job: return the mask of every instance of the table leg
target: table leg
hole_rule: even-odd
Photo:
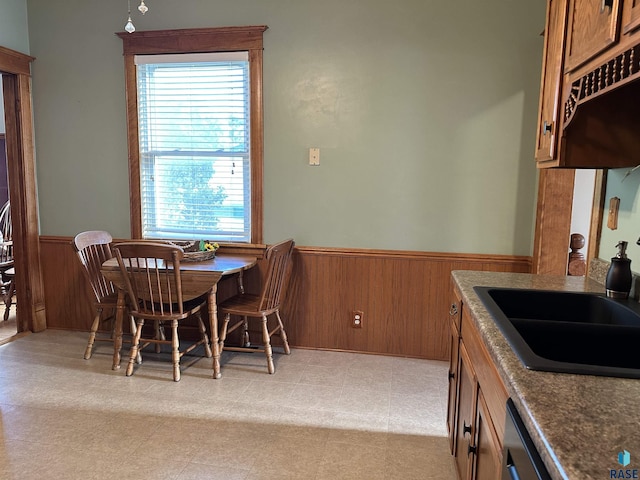
[[[214,285],[208,295],[208,309],[210,325],[211,337],[212,362],[213,374],[213,378],[217,379],[221,378],[220,365],[220,356],[221,352],[220,350],[218,326],[216,297],[217,285]]]
[[[116,314],[114,330],[115,330],[113,364],[112,369],[117,371],[120,367],[121,353],[123,334],[123,321],[125,306],[125,292],[119,289],[118,292]]]

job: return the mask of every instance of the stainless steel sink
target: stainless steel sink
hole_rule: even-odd
[[[638,348],[640,344],[640,305],[632,300],[615,300],[599,294],[486,287],[474,287],[474,289],[519,358],[526,367],[533,370],[633,378],[640,378],[640,355]]]

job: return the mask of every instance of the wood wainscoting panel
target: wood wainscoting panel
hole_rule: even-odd
[[[443,360],[447,360],[450,346],[448,326],[451,270],[472,270],[518,272],[531,272],[531,257],[353,249],[296,247],[282,313],[290,344],[294,347],[340,350]],[[71,246],[72,237],[41,236],[42,263],[47,309],[47,327],[88,331],[92,317],[91,306],[87,300],[88,287]],[[259,260],[258,267],[246,273],[244,283],[247,292],[258,292],[264,262]],[[235,292],[235,281],[230,279],[220,282],[218,290],[219,302]],[[259,255],[264,246],[235,246],[230,252]],[[363,312],[362,328],[352,328],[352,313],[357,310]]]
[[[286,298],[284,312],[290,344],[300,347],[330,349],[447,360],[449,352],[448,314],[450,293],[450,275],[452,270],[481,270],[485,271],[530,272],[532,260],[528,257],[446,254],[436,253],[303,247],[296,247],[291,278]],[[353,311],[363,311],[362,328],[352,328]]]

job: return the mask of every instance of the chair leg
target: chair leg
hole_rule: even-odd
[[[8,290],[4,299],[5,303],[4,321],[6,322],[10,315],[10,308],[12,304],[15,287],[15,282],[13,278],[12,278],[8,287]]]
[[[133,368],[139,353],[139,344],[143,326],[144,324],[144,319],[138,319],[137,321],[135,334],[133,337],[131,349],[130,356],[126,372],[126,376],[131,376],[133,373]]]
[[[178,320],[172,320],[171,323],[172,347],[173,376],[174,381],[180,381],[180,364],[179,366],[180,358],[179,346],[178,327]]]
[[[202,341],[205,350],[205,354],[207,358],[212,358],[212,352],[209,344],[209,340],[203,320],[200,311],[197,314],[198,323]]]
[[[130,328],[132,339],[133,339],[136,333],[136,325],[134,317],[130,315],[129,317],[130,319]],[[136,361],[136,363],[140,364],[142,363],[142,359],[140,351],[138,350]]]
[[[266,357],[267,361],[268,373],[272,375],[275,371],[272,355],[272,348],[270,342],[270,338],[267,321],[267,316],[263,315],[262,319],[263,335],[264,350]]]
[[[227,332],[229,323],[230,321],[230,317],[231,317],[229,313],[227,313],[224,318],[222,326],[219,337],[220,353],[221,354],[224,346],[224,342],[226,341]]]
[[[96,315],[93,320],[91,328],[87,346],[84,355],[84,359],[90,359],[92,355],[92,352],[96,336],[97,331],[99,326],[101,314],[101,310],[98,310]]]
[[[286,333],[284,328],[283,323],[279,314],[279,310],[275,310],[277,311],[275,313],[278,321],[280,332],[280,336],[283,343],[283,346],[285,354],[289,355],[291,353],[290,350]]]
[[[248,323],[248,317],[244,315],[243,319],[242,332],[241,340],[242,338],[242,345],[247,348],[251,346],[248,329],[249,328]]]
[[[155,337],[153,338],[164,340],[166,340],[163,323],[159,321],[156,321],[154,326],[155,330]],[[158,343],[156,343],[154,349],[155,347],[155,353],[160,353],[161,351],[161,345]]]

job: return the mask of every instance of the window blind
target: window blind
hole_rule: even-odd
[[[227,53],[135,56],[137,66],[142,225],[144,238],[203,239],[249,242],[251,237],[250,225],[251,211],[250,170],[249,66],[247,52]]]

